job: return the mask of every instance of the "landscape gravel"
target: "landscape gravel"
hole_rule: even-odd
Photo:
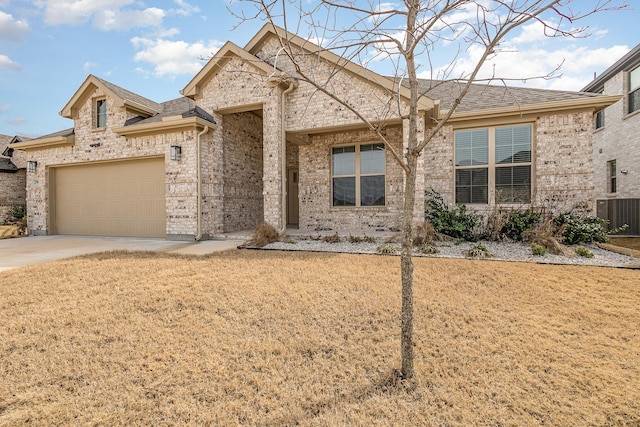
[[[438,258],[469,258],[463,252],[482,242],[493,256],[486,258],[492,260],[571,265],[580,265],[614,267],[633,267],[637,268],[640,264],[640,259],[621,254],[601,248],[592,244],[583,244],[594,256],[590,258],[579,256],[565,256],[552,254],[548,252],[543,256],[532,255],[530,244],[518,242],[502,242],[482,241],[480,242],[437,242],[433,245],[438,249],[440,253],[427,255],[414,250],[414,256]],[[378,254],[377,248],[385,242],[382,240],[371,243],[364,242],[352,243],[345,239],[335,243],[330,243],[321,238],[294,238],[291,243],[277,242],[267,245],[262,249],[275,250],[325,252],[371,254]],[[400,243],[387,243],[397,249],[399,255]],[[573,252],[578,245],[568,247]]]

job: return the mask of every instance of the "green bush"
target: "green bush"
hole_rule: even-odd
[[[440,253],[440,250],[435,246],[431,244],[427,243],[426,243],[419,247],[419,252],[423,254],[436,254]]]
[[[494,256],[484,244],[479,243],[474,246],[463,252],[465,256],[469,257],[478,258],[486,258]]]
[[[579,246],[575,248],[575,250],[576,254],[582,257],[591,258],[593,258],[594,254],[586,248],[583,246]]]
[[[513,211],[508,216],[507,222],[500,231],[501,234],[512,240],[519,241],[523,241],[523,233],[531,229],[540,221],[541,217],[540,213],[528,209],[524,211]]]
[[[23,205],[15,205],[10,208],[9,213],[14,220],[20,220],[26,217],[26,207]]]
[[[481,222],[479,216],[468,212],[465,204],[458,204],[455,209],[450,209],[440,194],[431,189],[426,196],[427,209],[425,215],[426,220],[430,221],[436,232],[455,238],[461,239],[474,242],[478,240],[478,231]]]
[[[563,230],[562,235],[566,244],[573,244],[598,242],[602,243],[607,241],[607,234],[613,234],[622,231],[628,227],[627,225],[611,230],[607,230],[608,221],[594,216],[586,216],[582,217],[571,213],[566,213],[554,218],[555,225],[560,229]]]
[[[383,243],[376,248],[377,253],[384,255],[393,255],[398,253],[398,248],[395,246],[389,243]]]
[[[544,256],[546,253],[547,249],[545,246],[535,243],[531,243],[531,251],[533,255],[540,256]]]

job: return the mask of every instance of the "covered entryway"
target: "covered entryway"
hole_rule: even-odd
[[[52,191],[50,201],[51,227],[53,234],[142,237],[166,237],[165,180],[165,163],[163,157],[151,158],[50,168],[50,187]]]

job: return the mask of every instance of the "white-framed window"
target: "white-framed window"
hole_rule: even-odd
[[[383,143],[365,143],[352,145],[332,147],[332,205],[337,207],[346,206],[356,207],[377,206],[385,206],[386,197],[385,182],[385,151]]]
[[[617,160],[611,160],[607,162],[607,175],[608,187],[607,189],[609,193],[617,193]]]
[[[640,109],[640,66],[639,66],[629,72],[629,80],[628,103],[628,113],[632,113]]]
[[[530,203],[532,187],[532,125],[507,126],[455,131],[455,203],[474,204],[515,204]]]
[[[105,128],[106,126],[107,110],[107,106],[106,99],[97,99],[95,102],[95,128]]]

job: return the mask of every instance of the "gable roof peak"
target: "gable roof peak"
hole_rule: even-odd
[[[116,101],[116,106],[126,108],[148,116],[156,114],[162,109],[161,105],[144,97],[98,77],[90,73],[71,98],[59,113],[63,117],[74,119],[78,118],[78,111],[80,107],[89,98],[96,88],[101,88],[112,96]]]

